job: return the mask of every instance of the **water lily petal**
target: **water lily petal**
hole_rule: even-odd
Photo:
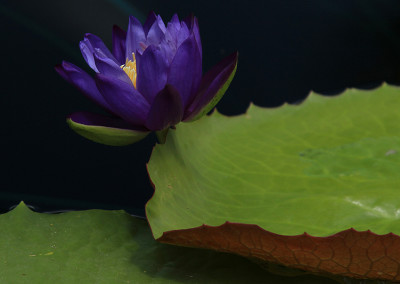
[[[117,60],[120,65],[124,64],[125,62],[126,40],[126,32],[116,25],[115,26],[114,24],[112,33],[113,45],[113,54],[114,56]]]
[[[88,33],[86,34],[85,35],[84,40],[80,42],[80,46],[81,52],[85,60],[92,69],[96,72],[98,72],[98,70],[95,64],[93,54],[97,48],[109,58],[116,62],[118,62],[114,56],[105,45],[101,39],[93,34]]]
[[[152,103],[155,97],[165,86],[167,81],[167,77],[168,67],[167,62],[161,51],[157,49],[153,46],[149,46],[141,56],[140,53],[137,57],[137,88],[139,92],[143,95],[150,104]]]
[[[100,50],[96,50],[94,54],[94,58],[96,66],[99,72],[100,73],[107,76],[111,76],[123,81],[133,86],[132,82],[129,77],[123,70],[120,66],[111,59],[105,56]]]
[[[87,112],[78,112],[72,114],[67,117],[67,122],[74,131],[84,137],[95,142],[107,145],[116,146],[125,146],[137,142],[145,137],[150,133],[147,131],[142,131],[132,128],[132,126],[123,120],[98,114]]]
[[[64,61],[63,62],[62,64],[57,64],[55,67],[56,72],[65,80],[70,83],[71,83],[71,82],[68,75],[67,71],[64,69],[63,64],[68,63]]]
[[[139,20],[132,16],[129,17],[129,22],[127,34],[126,45],[126,50],[125,57],[131,59],[129,60],[133,60],[132,53],[138,53],[136,52],[142,53],[144,49],[143,50],[141,46],[142,44],[143,46],[146,41],[146,37],[142,26]]]
[[[193,33],[195,37],[199,50],[201,56],[202,58],[202,47],[201,43],[200,32],[198,23],[198,19],[192,14],[190,16],[184,19],[184,21],[187,25],[190,31],[190,33]]]
[[[83,39],[85,40],[80,41],[79,46],[82,54],[85,60],[90,67],[96,72],[98,72],[98,70],[95,64],[93,55],[94,49],[91,44],[89,40],[86,38]]]
[[[192,12],[190,15],[183,19],[183,23],[184,21],[189,29],[190,30],[192,30],[194,22],[194,15]]]
[[[182,21],[181,24],[181,26],[176,36],[177,36],[177,47],[179,48],[182,43],[190,36],[190,31],[185,22]]]
[[[100,38],[93,34],[87,33],[86,35],[85,33],[85,38],[89,40],[93,49],[100,49],[105,55],[111,59],[112,59],[117,62],[114,56],[113,55]]]
[[[148,32],[147,37],[146,43],[148,46],[151,45],[157,45],[161,42],[164,37],[164,36],[166,29],[165,25],[161,17],[159,16],[157,16],[157,18],[155,22],[153,24]]]
[[[209,71],[205,75],[202,80],[199,90],[194,100],[188,108],[185,110],[184,121],[192,121],[197,119],[209,112],[218,102],[221,99],[233,78],[236,70],[238,58],[238,53],[235,52],[222,60]]]
[[[177,40],[178,34],[181,28],[181,24],[177,15],[178,14],[174,14],[171,20],[167,25],[167,28],[165,34],[165,41],[172,47],[175,53],[177,49]],[[187,32],[185,40],[189,35],[189,32]]]
[[[157,46],[157,48],[163,55],[168,65],[170,65],[174,56],[176,52],[176,48],[175,51],[171,46],[171,45],[166,42],[164,37],[161,43]]]
[[[168,23],[164,38],[163,39],[160,45],[160,49],[164,52],[165,56],[168,60],[169,64],[171,62],[175,54],[178,47],[178,36],[179,32],[181,28],[181,24],[177,15],[175,14],[174,14],[170,22]],[[189,35],[189,33],[187,29],[186,28],[187,33],[183,36],[185,40]],[[183,41],[179,43],[180,44],[184,41],[183,39]],[[185,33],[185,29],[183,32]]]
[[[168,127],[176,124],[180,122],[182,118],[183,114],[183,107],[182,103],[181,98],[178,91],[174,87],[170,85],[166,85],[164,89],[159,92],[154,100],[150,110],[147,117],[145,125],[149,130],[156,131],[162,130]]]
[[[103,97],[99,91],[97,87],[93,78],[83,70],[71,63],[64,61],[63,60],[62,64],[56,66],[55,68],[58,73],[66,80],[73,85],[87,97],[92,100],[99,105],[112,113],[113,113],[110,108],[108,104]]]
[[[178,49],[174,58],[171,63],[169,72],[168,77],[168,83],[175,87],[179,92],[182,98],[183,104],[185,108],[192,100],[193,96],[197,90],[199,86],[201,80],[202,70],[202,64],[200,55],[195,38],[192,34],[182,44]]]
[[[143,24],[143,29],[146,37],[151,27],[156,20],[157,19],[157,15],[153,12],[155,11],[150,11],[146,19],[146,21],[144,25]]]
[[[169,21],[168,25],[172,25],[176,30],[180,29],[180,21],[178,15],[175,13],[171,18],[170,23]]]
[[[172,53],[172,57],[174,56],[177,50],[182,43],[190,36],[190,32],[185,22],[179,22],[179,19],[177,15],[174,15],[172,19],[174,21],[169,23],[168,23],[164,39],[161,44],[166,44],[170,46]],[[173,59],[171,58],[170,62]]]
[[[144,98],[133,86],[133,85],[125,82],[113,77],[109,77],[101,74],[97,74],[96,79],[96,84],[100,92],[115,114],[134,125],[143,125],[150,107],[149,103]]]

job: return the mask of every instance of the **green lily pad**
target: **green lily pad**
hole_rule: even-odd
[[[272,275],[255,264],[241,257],[204,250],[177,247],[158,243],[153,238],[146,221],[133,217],[122,211],[91,210],[54,214],[34,213],[22,203],[9,213],[0,215],[0,283],[105,283],[109,284],[120,283],[240,283],[292,283],[293,278]],[[336,283],[330,280],[305,275],[297,278],[296,283],[322,283]]]
[[[271,110],[251,105],[246,114],[234,117],[226,117],[216,112],[210,116],[190,124],[180,124],[175,131],[170,131],[166,144],[155,147],[148,166],[149,173],[156,190],[154,195],[147,205],[146,212],[154,237],[168,243],[207,248],[236,253],[312,271],[334,273],[353,277],[400,280],[398,269],[400,262],[400,144],[400,88],[384,85],[379,88],[367,91],[350,89],[339,96],[327,97],[311,94],[300,106],[286,105]]]

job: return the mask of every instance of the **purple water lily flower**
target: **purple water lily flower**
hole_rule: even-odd
[[[57,72],[66,80],[107,111],[110,116],[85,112],[72,113],[67,119],[71,128],[83,136],[96,142],[111,145],[127,145],[142,139],[152,131],[165,134],[168,129],[182,121],[194,121],[209,112],[222,97],[234,76],[236,69],[238,56],[237,52],[226,57],[202,77],[202,49],[197,18],[190,16],[181,22],[176,14],[166,26],[161,17],[151,12],[143,26],[135,17],[130,16],[127,33],[115,25],[113,29],[113,48],[111,53],[101,39],[92,34],[86,34],[79,46],[86,62],[96,72],[95,79],[78,67],[65,61],[56,67]]]

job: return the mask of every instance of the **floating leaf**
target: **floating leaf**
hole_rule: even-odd
[[[400,220],[400,88],[385,85],[374,90],[366,91],[351,89],[337,97],[324,97],[312,93],[300,106],[285,105],[274,109],[267,109],[251,106],[246,114],[234,117],[228,117],[215,113],[190,125],[179,124],[176,131],[170,131],[166,144],[156,146],[148,166],[149,173],[156,190],[146,209],[147,215],[154,237],[160,241],[181,245],[215,249],[269,261],[314,272],[331,273],[360,278],[400,280]]]
[[[122,211],[110,211],[98,210],[80,211],[57,214],[47,214],[31,212],[23,203],[16,208],[5,214],[0,215],[0,283],[97,283],[101,284],[126,283],[240,283],[291,283],[292,279],[269,274],[258,266],[241,257],[209,251],[177,247],[158,243],[153,238],[145,220],[135,218]],[[317,284],[322,282],[320,278],[309,276],[298,277],[298,283]],[[328,283],[336,283],[328,280]]]

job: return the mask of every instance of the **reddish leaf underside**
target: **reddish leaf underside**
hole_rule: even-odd
[[[295,236],[278,235],[267,231],[255,225],[226,222],[224,225],[214,227],[206,225],[189,229],[164,232],[158,241],[165,243],[184,246],[210,249],[223,252],[238,254],[245,257],[278,264],[315,273],[323,274],[327,273],[362,279],[374,279],[400,281],[400,237],[394,234],[378,235],[370,231],[357,231],[352,228],[327,237],[314,237],[306,233]]]

